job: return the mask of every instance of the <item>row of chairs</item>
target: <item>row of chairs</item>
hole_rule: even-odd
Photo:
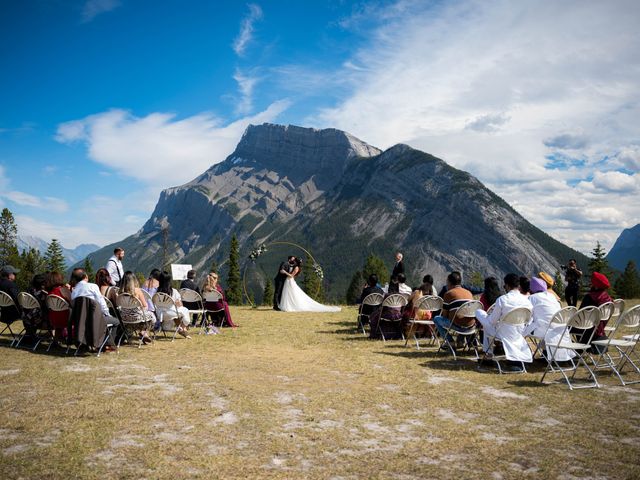
[[[118,287],[112,287],[116,296],[116,306],[108,297],[104,298],[112,316],[120,320],[122,329],[117,339],[116,349],[125,341],[129,342],[135,335],[139,335],[138,348],[143,344],[143,334],[149,327],[144,307],[135,296],[125,293],[120,293]],[[206,333],[207,329],[214,325],[217,318],[221,328],[227,320],[224,308],[215,309],[205,308],[205,305],[220,302],[223,296],[217,291],[205,293],[204,297],[192,290],[182,288],[180,292],[184,302],[196,307],[188,310],[196,326],[200,326],[200,334]],[[164,311],[175,311],[175,318],[179,318],[178,308],[171,296],[159,292],[152,296],[143,289],[146,300],[159,308],[160,313],[156,318],[160,329],[154,329],[154,340],[159,330],[166,337],[166,331],[172,332],[172,342],[178,333],[180,322],[175,320],[172,325],[164,321]],[[49,312],[61,312],[66,315],[68,328],[67,341],[67,354],[74,342],[70,321],[72,317],[73,307],[62,297],[51,294],[46,297],[46,306]],[[36,322],[39,327],[36,332],[37,337],[32,348],[34,352],[43,341],[50,340],[47,352],[56,344],[49,321]],[[28,292],[20,292],[17,300],[24,319],[32,312],[41,310],[40,302]],[[8,330],[12,340],[10,346],[18,348],[25,337],[26,331],[24,324],[21,332],[14,332],[11,327],[14,321],[6,322],[1,334]],[[106,323],[106,330],[97,352],[98,357],[106,345],[112,329],[116,327],[115,323]],[[0,308],[17,308],[13,299],[4,292],[0,292]],[[79,354],[80,348],[77,348],[75,354]]]
[[[639,360],[636,345],[640,339],[640,305],[625,311],[624,300],[619,299],[596,307],[587,307],[579,310],[574,307],[566,307],[556,312],[542,335],[527,335],[526,339],[532,346],[533,356],[540,355],[547,363],[541,382],[551,373],[561,373],[570,389],[578,388],[599,387],[595,371],[607,369],[614,373],[623,385],[640,382],[640,380],[630,381],[622,377],[622,370],[629,365],[640,376]],[[409,327],[406,338],[402,335],[406,347],[412,338],[417,348],[421,348],[420,341],[416,334],[417,328],[422,325],[428,329],[430,345],[436,347],[438,353],[450,351],[456,361],[458,354],[472,351],[480,362],[494,362],[500,373],[507,373],[502,367],[501,362],[507,360],[505,355],[494,354],[502,333],[509,328],[520,331],[531,322],[531,310],[526,308],[516,308],[503,317],[496,326],[495,334],[487,338],[488,348],[481,357],[478,351],[480,342],[479,331],[475,326],[461,331],[455,329],[452,323],[443,338],[439,335],[432,320],[408,319]],[[398,316],[385,316],[383,307],[402,308],[408,303],[405,296],[396,294],[385,297],[381,294],[374,293],[367,296],[360,307],[357,319],[358,327],[366,336],[366,328],[372,309],[383,308],[377,328],[382,338],[386,341],[381,322],[399,322]],[[418,300],[415,311],[429,311],[434,314],[442,309],[443,301],[440,297],[427,295]],[[456,316],[462,318],[475,316],[475,311],[483,307],[479,301],[470,300],[456,310]],[[607,339],[595,339],[595,333],[600,322],[606,322]],[[576,382],[576,374],[581,367],[587,370],[587,381],[583,385]],[[558,332],[558,342],[553,345],[544,345],[548,332]],[[567,362],[557,360],[561,351],[570,351],[575,356]],[[522,373],[527,371],[522,361]]]

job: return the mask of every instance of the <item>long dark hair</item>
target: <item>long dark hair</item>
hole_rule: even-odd
[[[157,291],[165,294],[172,295],[172,289],[173,291],[172,282],[172,277],[170,273],[163,271],[160,275],[158,280],[159,284]]]
[[[493,305],[498,297],[501,296],[501,292],[498,280],[494,277],[487,277],[484,281],[484,297],[488,306]]]

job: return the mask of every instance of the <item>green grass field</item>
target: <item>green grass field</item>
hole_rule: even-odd
[[[434,350],[417,350],[398,341],[371,341],[355,332],[355,308],[329,314],[285,314],[262,309],[236,308],[231,311],[240,328],[215,336],[196,336],[192,339],[162,340],[141,349],[123,345],[119,354],[77,357],[9,349],[7,337],[0,339],[0,479],[107,478],[181,479],[186,478],[297,478],[338,479],[375,478],[415,479],[484,478],[640,479],[640,385],[621,387],[613,376],[600,374],[604,388],[570,392],[564,384],[541,385],[542,364],[534,365],[527,375],[502,375],[478,371],[474,361],[435,355]]]

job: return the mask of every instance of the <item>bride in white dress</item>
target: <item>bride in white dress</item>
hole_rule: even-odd
[[[327,306],[319,303],[311,298],[299,287],[294,278],[300,271],[301,263],[300,259],[296,259],[296,265],[292,272],[288,274],[288,277],[285,281],[279,306],[280,310],[286,312],[336,312],[341,311],[341,307]]]

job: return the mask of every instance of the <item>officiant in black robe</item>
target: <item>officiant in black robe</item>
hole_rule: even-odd
[[[273,310],[280,311],[279,304],[281,300],[284,283],[288,276],[287,273],[291,273],[294,267],[293,263],[295,259],[295,256],[289,256],[287,261],[281,263],[279,267],[278,272],[274,280],[274,287]]]

